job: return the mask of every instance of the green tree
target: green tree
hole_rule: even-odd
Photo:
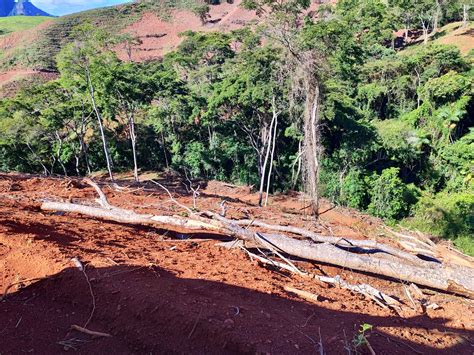
[[[63,49],[58,56],[57,63],[60,72],[63,85],[73,91],[81,93],[89,99],[96,117],[103,146],[103,150],[110,179],[114,180],[112,171],[113,163],[110,154],[106,136],[104,124],[105,120],[103,116],[101,104],[107,101],[103,98],[104,90],[104,82],[103,78],[116,69],[119,65],[119,61],[115,54],[111,48],[112,43],[110,37],[107,32],[96,28],[90,24],[86,23],[75,28],[72,34],[74,41],[65,47]]]

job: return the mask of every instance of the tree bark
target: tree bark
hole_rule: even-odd
[[[89,93],[91,100],[92,105],[97,118],[101,135],[103,146],[103,148],[106,160],[107,168],[111,181],[114,181],[112,170],[112,164],[111,159],[109,154],[107,142],[103,125],[103,121],[102,116],[99,111],[96,103],[95,96],[95,92],[94,87],[91,80],[89,69],[86,69],[86,73],[89,89]]]
[[[132,149],[133,158],[134,164],[134,178],[136,182],[139,182],[138,171],[137,153],[136,150],[136,140],[135,123],[134,114],[135,113],[131,112],[129,118],[129,131]]]
[[[269,129],[268,134],[265,135],[266,137],[265,141],[263,142],[266,147],[266,151],[265,158],[263,164],[260,169],[261,171],[259,194],[259,204],[260,208],[262,206],[264,185],[266,173],[266,169],[270,153],[270,149],[271,145],[272,137],[273,126],[275,122],[275,114],[272,118]]]
[[[426,45],[428,42],[428,29],[423,23],[423,43]]]
[[[152,226],[164,229],[183,233],[196,232],[209,232],[222,233],[222,228],[213,224],[186,218],[173,216],[164,216],[139,214],[132,211],[114,207],[109,208],[95,207],[83,205],[59,202],[44,202],[41,207],[42,210],[49,211],[60,211],[70,213],[76,213],[87,216],[120,223],[143,225]]]
[[[436,9],[434,14],[433,25],[433,32],[435,33],[438,31],[439,23],[441,19],[442,13],[442,4],[441,0],[436,0]]]
[[[327,243],[341,247],[348,250],[353,249],[370,249],[373,251],[380,251],[414,263],[420,263],[421,259],[412,254],[400,250],[394,247],[372,240],[360,240],[330,236],[321,235],[301,228],[290,226],[273,225],[257,220],[234,220],[231,222],[241,226],[257,226],[268,230],[296,234],[310,239],[314,242],[321,243]]]
[[[306,90],[306,98],[304,118],[304,154],[305,158],[303,167],[305,172],[305,187],[307,192],[311,199],[311,212],[316,218],[319,214],[319,185],[320,163],[321,151],[322,151],[320,135],[320,90],[317,78],[307,78],[305,86]],[[310,77],[312,74],[308,74]]]
[[[469,18],[469,5],[467,4],[463,4],[463,15],[462,26],[463,28],[467,27],[468,22]]]
[[[55,134],[59,144],[57,152],[57,159],[60,165],[63,170],[64,176],[68,176],[66,168],[63,162],[62,163],[61,155],[63,143],[63,141],[58,132],[56,130]]]
[[[265,207],[269,206],[268,205],[269,192],[273,167],[275,149],[276,145],[276,141],[278,124],[278,112],[276,112],[275,101],[275,97],[273,97],[273,106],[274,126],[272,142],[272,147],[270,159],[270,165],[268,173],[267,182],[266,194],[265,199]]]
[[[91,169],[89,161],[87,144],[86,146],[85,139],[86,129],[88,118],[86,118],[85,114],[84,101],[82,104],[82,114],[80,131],[78,135],[78,137],[80,145],[80,154],[83,154],[86,165],[87,173],[89,175],[91,175]]]

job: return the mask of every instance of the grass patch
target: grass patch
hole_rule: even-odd
[[[13,16],[11,17],[6,17],[0,18],[0,35],[4,35],[10,33],[18,31],[26,30],[37,26],[45,21],[55,19],[51,17],[35,16]]]

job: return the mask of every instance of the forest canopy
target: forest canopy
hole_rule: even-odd
[[[58,80],[22,88],[14,97],[0,99],[0,170],[81,176],[106,169],[112,180],[114,172],[133,169],[138,180],[138,171],[172,169],[194,178],[213,179],[256,186],[262,193],[295,190],[310,191],[337,204],[364,211],[393,223],[399,221],[406,226],[452,240],[467,253],[474,255],[474,85],[474,52],[464,57],[455,46],[433,44],[430,39],[443,24],[459,20],[459,26],[466,26],[473,8],[471,1],[341,0],[335,6],[321,5],[316,16],[308,16],[308,0],[245,0],[244,7],[267,13],[266,22],[255,28],[246,28],[227,33],[186,33],[179,48],[158,61],[141,63],[119,60],[113,49],[117,43],[134,39],[111,35],[87,23],[74,28],[71,41],[57,57]],[[414,44],[397,43],[394,33],[399,29],[420,33],[420,40]]]

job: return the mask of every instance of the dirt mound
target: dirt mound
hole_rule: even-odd
[[[339,354],[356,339],[360,325],[366,323],[374,326],[367,338],[377,354],[435,353],[471,353],[474,326],[472,302],[456,297],[423,290],[428,300],[437,303],[440,308],[398,314],[348,291],[323,285],[287,274],[283,271],[261,266],[239,250],[229,250],[216,246],[215,237],[207,235],[173,235],[164,231],[40,211],[41,200],[55,198],[79,202],[93,201],[95,191],[74,181],[14,175],[0,175],[0,290],[11,286],[0,306],[0,352],[5,353],[55,353],[75,349],[80,353],[146,353],[159,352],[182,353],[307,353],[317,351],[321,341],[327,353]],[[380,234],[381,221],[326,204],[321,224],[315,225],[304,217],[304,203],[297,196],[274,196],[268,209],[256,207],[257,196],[247,188],[215,182],[203,183],[198,208],[218,210],[221,200],[227,200],[229,216],[267,219],[275,223],[298,225],[343,236],[350,232],[360,238]],[[105,184],[103,188],[112,204],[146,213],[180,214],[179,208],[169,200],[166,194],[150,185],[135,186],[121,190],[110,189]],[[325,265],[299,262],[300,267],[312,273],[331,276],[339,275],[353,283],[364,282],[406,301],[403,285],[386,280]],[[320,295],[320,302],[309,303],[283,290],[286,284]],[[192,198],[183,189],[180,180],[164,181],[180,202],[190,205]],[[87,329],[109,333],[111,338],[95,338],[70,329],[71,325],[84,326],[92,312],[92,319]],[[77,256],[86,266],[84,274],[70,261]],[[95,308],[93,304],[87,278],[91,285]],[[364,353],[368,349],[362,345],[358,350]]]

